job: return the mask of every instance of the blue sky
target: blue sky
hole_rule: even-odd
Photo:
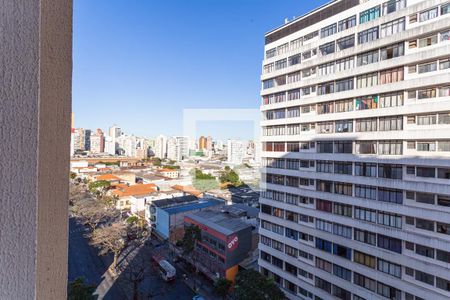
[[[111,125],[115,123],[121,126],[125,132],[150,137],[160,134],[175,135],[182,133],[182,117],[184,108],[258,108],[260,101],[259,93],[260,85],[259,79],[263,55],[264,33],[282,24],[285,19],[300,15],[328,1],[278,0],[138,0],[127,1],[111,0],[74,0],[74,33],[73,106],[76,127],[107,129]],[[197,127],[197,133],[223,139],[230,137],[250,138],[254,129],[250,122],[201,122]]]

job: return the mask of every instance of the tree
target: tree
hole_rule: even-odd
[[[275,283],[272,279],[268,279],[258,272],[254,270],[251,269],[238,272],[236,278],[234,295],[236,300],[265,300],[269,299],[274,300],[280,300],[285,299],[285,295]]]
[[[217,295],[219,296],[223,299],[225,299],[229,292],[233,282],[225,278],[219,278],[214,284],[214,289]]]
[[[191,172],[191,176],[193,176],[193,186],[198,190],[202,192],[203,192],[218,188],[218,183],[215,177],[209,174],[206,174],[201,171],[202,170],[196,169],[192,171]]]
[[[240,183],[239,175],[232,169],[229,167],[227,165],[219,178],[219,179],[221,183],[229,183],[233,185],[239,185]]]
[[[111,184],[109,181],[103,180],[98,180],[100,181],[96,181],[89,183],[89,190],[91,193],[102,192],[108,188],[109,188]]]
[[[185,228],[184,237],[183,235],[182,244],[183,252],[188,255],[192,253],[195,247],[197,241],[201,240],[201,232],[200,228],[196,225],[189,225],[189,226]]]
[[[112,267],[112,270],[116,270],[119,255],[120,255],[126,245],[127,231],[127,226],[122,222],[116,222],[106,226],[99,228],[92,232],[90,244],[100,249],[100,255],[104,255],[110,252],[114,255]]]
[[[152,160],[153,165],[156,166],[161,166],[161,159],[157,157],[154,157]]]
[[[72,179],[72,180],[76,178],[77,176],[77,174],[73,172],[70,172],[70,179]]]
[[[79,202],[72,207],[72,212],[78,216],[81,220],[93,230],[95,230],[100,223],[105,223],[114,221],[120,217],[120,212],[113,207],[111,207],[100,201],[95,200],[91,198],[80,200]]]
[[[97,297],[92,294],[95,292],[96,288],[94,285],[90,285],[86,283],[85,284],[85,279],[83,277],[79,277],[74,280],[68,284],[68,300],[93,300],[97,299]]]

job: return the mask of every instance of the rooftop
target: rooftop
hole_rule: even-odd
[[[143,196],[151,194],[157,191],[157,188],[155,184],[135,184],[137,185],[133,185],[125,187],[119,187],[111,192],[115,195],[119,197],[130,196]]]
[[[165,210],[169,215],[176,214],[189,211],[202,209],[223,204],[223,201],[213,199],[209,199],[207,200],[200,200],[196,202],[172,207],[165,209]]]
[[[152,205],[153,205],[160,208],[165,208],[187,203],[192,202],[198,201],[198,198],[192,195],[185,195],[187,196],[176,197],[165,199],[156,200],[152,201]]]
[[[111,174],[103,174],[95,177],[97,181],[105,180],[106,181],[120,181],[123,180],[119,177],[115,175]]]
[[[214,211],[209,210],[205,210],[185,216],[197,222],[228,236],[229,235],[246,228],[251,227],[251,225],[244,222],[239,219],[228,214],[222,213],[218,213]]]
[[[178,190],[195,196],[198,197],[202,194],[202,192],[198,190],[191,186],[174,185],[173,187],[172,185],[172,189]]]

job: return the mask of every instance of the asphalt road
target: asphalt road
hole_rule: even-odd
[[[87,283],[97,286],[95,294],[98,295],[98,299],[113,300],[124,300],[131,296],[126,294],[123,290],[108,273],[107,269],[113,259],[110,257],[99,257],[97,250],[89,245],[87,239],[83,237],[87,232],[83,225],[77,223],[74,218],[69,218],[69,259],[68,263],[69,271],[69,276],[68,280],[71,281],[78,277],[84,277]],[[181,274],[177,274],[176,280],[168,283],[158,276],[152,276],[144,280],[140,285],[139,290],[144,299],[147,299],[149,294],[153,295],[152,300],[191,300],[194,294],[183,281]],[[143,247],[142,251],[148,251],[150,255],[160,250],[157,249],[153,250],[148,247]]]

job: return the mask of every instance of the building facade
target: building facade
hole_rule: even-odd
[[[247,150],[247,144],[245,141],[237,140],[233,140],[229,139],[227,143],[227,161],[232,164],[242,164],[243,160],[246,156]]]
[[[260,245],[259,269],[264,275],[273,277],[291,299],[401,299],[410,300],[450,298],[450,32],[450,5],[448,1],[418,0],[339,0],[333,1],[266,34],[262,76],[262,177]]]

